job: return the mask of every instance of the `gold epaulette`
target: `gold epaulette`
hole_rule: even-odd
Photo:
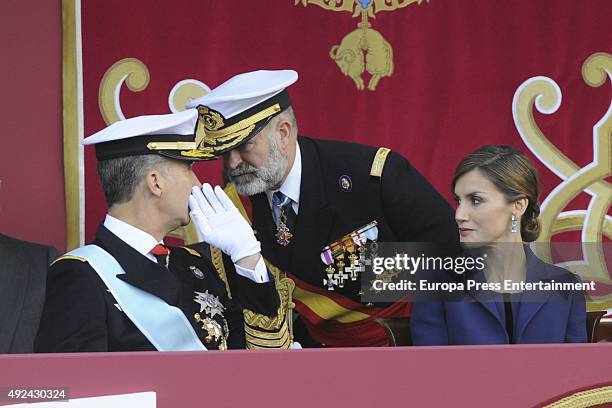
[[[189,254],[199,257],[201,257],[201,254],[195,250],[191,248],[183,246],[182,249],[186,250]]]
[[[380,147],[377,151],[373,160],[370,173],[370,176],[381,178],[387,157],[391,150],[388,148]]]
[[[276,348],[289,349],[293,342],[292,317],[292,311],[295,306],[292,300],[292,295],[295,285],[291,279],[284,277],[281,271],[270,263],[266,261],[266,265],[273,276],[275,280],[276,288],[280,297],[280,306],[277,311],[277,316],[271,317],[256,313],[248,309],[244,309],[245,330],[246,340],[248,349],[267,349]]]
[[[87,259],[86,259],[82,257],[70,255],[63,255],[53,261],[50,265],[51,266],[61,260],[76,260],[84,263],[88,262]]]

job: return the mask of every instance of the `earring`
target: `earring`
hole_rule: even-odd
[[[517,218],[515,214],[512,214],[511,221],[511,233],[517,233],[518,231],[517,227],[518,223]]]

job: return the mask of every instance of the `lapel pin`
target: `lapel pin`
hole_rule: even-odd
[[[342,191],[346,192],[350,192],[352,188],[352,182],[349,176],[347,175],[341,175],[339,179],[339,185]]]
[[[192,272],[196,278],[200,279],[204,279],[204,273],[198,268],[194,266],[190,266],[189,268]]]

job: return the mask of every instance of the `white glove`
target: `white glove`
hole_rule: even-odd
[[[190,215],[194,222],[199,236],[201,240],[219,249],[230,257],[234,263],[246,257],[260,252],[260,244],[255,237],[251,227],[220,186],[216,186],[214,192],[210,184],[206,183],[201,187],[192,187],[192,193],[189,198]]]

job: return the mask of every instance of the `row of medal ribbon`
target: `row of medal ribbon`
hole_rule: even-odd
[[[367,241],[376,241],[378,237],[378,232],[377,221],[374,220],[366,225],[346,235],[330,244],[323,249],[320,255],[322,261],[327,267],[326,269],[327,279],[324,279],[324,284],[328,290],[334,291],[335,286],[344,287],[344,281],[349,278],[353,281],[357,281],[358,273],[363,271],[365,258],[364,251],[365,245]],[[348,258],[348,265],[346,267],[345,258]],[[337,268],[337,272],[334,266],[334,262]],[[355,253],[359,251],[359,256]]]

